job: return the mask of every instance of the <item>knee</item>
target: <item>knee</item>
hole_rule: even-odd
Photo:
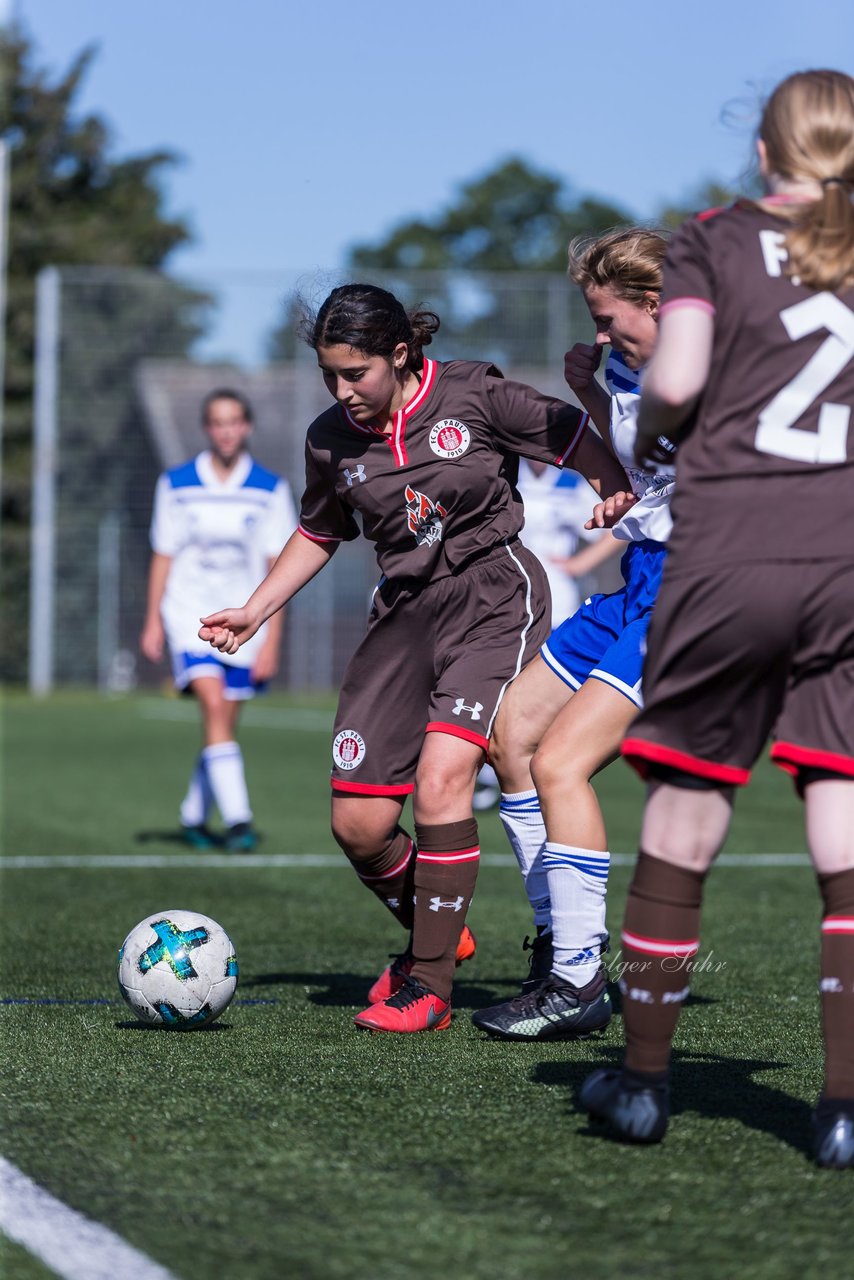
[[[333,814],[331,827],[334,840],[351,861],[358,862],[372,858],[385,849],[394,835],[394,828],[390,831],[386,824],[378,824],[352,814]]]
[[[495,723],[489,743],[489,761],[500,778],[515,773],[522,764],[528,764],[536,748],[536,743],[530,743],[524,720],[515,716],[511,708],[505,711],[503,706]]]
[[[530,768],[533,781],[538,793],[542,797],[547,797],[560,789],[563,793],[570,792],[589,781],[589,775],[582,764],[571,756],[564,745],[546,744],[538,748],[532,756]]]
[[[473,793],[476,769],[470,773],[464,769],[435,763],[429,767],[420,766],[416,775],[414,802],[417,820],[424,822],[444,821],[448,811],[456,811],[460,805],[469,804]]]

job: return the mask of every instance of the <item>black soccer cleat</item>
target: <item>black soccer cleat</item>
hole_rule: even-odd
[[[216,846],[217,840],[213,833],[203,824],[196,825],[182,825],[181,830],[182,838],[186,844],[193,848],[200,850],[210,849]]]
[[[522,945],[522,950],[530,952],[528,977],[521,982],[520,994],[524,995],[540,986],[551,974],[553,959],[553,933],[549,931],[537,934],[532,940],[526,935]]]
[[[854,1168],[854,1100],[819,1099],[813,1117],[813,1148],[815,1161],[821,1168],[840,1169]]]
[[[472,1022],[479,1028],[502,1038],[522,1040],[544,1040],[564,1038],[580,1038],[605,1029],[613,1015],[608,993],[604,968],[600,968],[592,980],[580,989],[552,974],[532,990],[501,1004],[474,1012]]]
[[[258,843],[258,835],[249,822],[240,822],[229,828],[224,837],[224,848],[230,852],[250,852],[255,849]]]
[[[669,1117],[669,1091],[666,1081],[653,1086],[639,1083],[627,1078],[623,1071],[611,1068],[599,1068],[586,1078],[579,1093],[579,1101],[593,1119],[607,1123],[621,1140],[631,1143],[650,1144],[660,1142],[665,1135]]]

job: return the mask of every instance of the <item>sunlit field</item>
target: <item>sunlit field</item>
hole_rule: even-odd
[[[581,1042],[507,1044],[486,1039],[469,1022],[472,1010],[513,994],[526,966],[520,943],[530,927],[520,881],[494,810],[480,819],[484,862],[470,919],[479,941],[477,956],[459,971],[450,1031],[400,1038],[359,1034],[351,1023],[373,978],[401,942],[392,920],[359,885],[328,834],[330,699],[274,697],[247,710],[242,736],[261,843],[256,855],[199,855],[180,844],[176,812],[199,736],[191,704],[171,698],[62,694],[41,702],[9,695],[3,711],[2,1048],[4,1070],[1,1154],[60,1200],[107,1226],[178,1277],[410,1280],[599,1277],[803,1277],[850,1270],[850,1178],[815,1168],[809,1158],[809,1113],[821,1081],[817,999],[818,898],[804,858],[800,809],[787,779],[765,764],[741,801],[725,857],[709,882],[699,965],[677,1037],[672,1128],[660,1148],[626,1148],[597,1136],[577,1109],[576,1090],[592,1065],[617,1059],[623,1032],[619,1016],[602,1036]],[[116,950],[133,924],[156,910],[194,908],[221,922],[236,943],[241,975],[235,1000],[215,1026],[186,1035],[136,1025],[115,986]],[[633,773],[619,763],[602,776],[600,788],[616,855],[634,852],[643,792]],[[0,1251],[3,1277],[44,1277],[45,1267],[8,1242]],[[612,871],[608,925],[616,938],[630,872],[628,855]]]

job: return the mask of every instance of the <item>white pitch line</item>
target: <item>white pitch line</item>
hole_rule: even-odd
[[[67,1206],[40,1187],[4,1158],[0,1156],[0,1231],[26,1249],[64,1280],[175,1280],[174,1275],[123,1240],[109,1229]]]
[[[68,868],[124,868],[128,869],[181,868],[317,868],[350,869],[347,860],[341,854],[222,854],[201,852],[174,854],[83,855],[24,855],[0,857],[0,870],[30,870]],[[714,865],[732,868],[778,867],[801,867],[811,865],[807,853],[772,853],[763,854],[722,854]],[[516,859],[512,854],[483,853],[481,863],[486,866],[501,867],[517,866]],[[611,866],[630,867],[635,864],[636,854],[616,853],[611,855]]]

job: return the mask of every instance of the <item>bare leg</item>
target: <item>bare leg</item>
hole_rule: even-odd
[[[226,698],[223,679],[217,676],[201,676],[191,682],[190,687],[198,701],[202,717],[203,747],[186,797],[182,805],[182,821],[187,828],[204,824],[209,797],[214,800],[227,827],[241,829],[251,821],[252,813],[246,783],[242,753],[236,737],[240,703]],[[255,835],[248,831],[245,838],[254,844]]]
[[[532,760],[531,771],[540,799],[550,841],[592,849],[607,850],[607,842],[603,816],[590,779],[617,756],[621,742],[638,709],[630,700],[601,680],[589,679],[554,718]]]
[[[827,875],[854,868],[854,780],[841,779],[820,779],[805,786],[806,832],[810,854],[817,873]]]
[[[490,757],[501,782],[500,816],[510,845],[517,859],[532,911],[537,936],[533,945],[530,982],[542,977],[551,960],[551,941],[544,937],[552,927],[548,885],[543,863],[546,830],[539,799],[531,775],[531,760],[554,719],[574,696],[574,691],[537,655],[509,688],[499,710],[490,743]]]
[[[518,793],[532,789],[534,785],[531,775],[530,762],[552,722],[573,696],[573,690],[552,671],[538,654],[510,686],[501,704],[492,732],[489,749],[490,760],[497,773],[504,793]]]
[[[820,1166],[854,1167],[854,780],[839,778],[810,781],[804,788],[807,837],[823,903],[821,934],[821,1005],[825,1060],[824,1081],[815,1119],[815,1155]]]
[[[646,854],[697,872],[706,872],[725,842],[731,819],[733,803],[732,788],[705,790],[684,789],[665,783],[653,783],[649,790],[643,818],[640,845]]]

